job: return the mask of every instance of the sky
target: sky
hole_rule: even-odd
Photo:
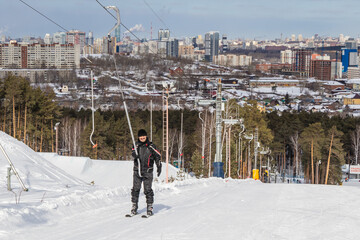
[[[305,37],[310,37],[316,34],[336,37],[340,34],[353,37],[360,37],[358,27],[360,20],[360,1],[356,0],[226,0],[219,1],[211,0],[117,0],[98,0],[105,6],[115,5],[120,9],[121,21],[126,27],[131,28],[138,25],[136,35],[141,38],[150,38],[152,29],[153,38],[156,38],[158,29],[169,27],[172,37],[178,38],[202,35],[210,31],[218,31],[222,34],[227,34],[229,39],[241,38],[262,40],[289,37],[294,33],[297,37],[300,33]],[[56,22],[67,30],[76,29],[87,32],[92,31],[95,37],[106,36],[108,31],[115,25],[115,19],[108,13],[94,0],[22,0],[30,5]],[[52,33],[63,30],[18,0],[0,0],[0,34],[16,38],[25,36],[44,37],[46,33]],[[123,33],[127,30],[122,27],[121,32]],[[152,12],[156,12],[157,16]]]

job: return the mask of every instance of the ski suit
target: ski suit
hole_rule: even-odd
[[[144,193],[146,197],[146,203],[151,205],[154,201],[154,194],[152,189],[153,173],[153,166],[155,161],[157,169],[161,168],[161,156],[160,152],[156,148],[156,146],[147,140],[143,142],[138,141],[136,145],[138,153],[138,156],[137,156],[133,147],[132,156],[134,157],[133,180],[133,187],[131,193],[132,196],[131,201],[134,203],[138,203],[139,196],[142,182],[144,183]],[[139,161],[140,163],[141,177],[139,174]]]

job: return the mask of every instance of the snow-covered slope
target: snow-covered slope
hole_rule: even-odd
[[[0,141],[9,155],[28,188],[29,192],[22,192],[19,204],[15,204],[15,192],[19,197],[20,187],[13,176],[14,193],[7,191],[5,177],[7,162],[0,154],[0,239],[35,240],[49,239],[53,240],[78,239],[95,240],[142,239],[252,239],[317,239],[358,239],[360,234],[360,207],[359,209],[360,188],[352,186],[334,186],[295,184],[263,184],[258,181],[209,178],[211,179],[190,179],[170,183],[154,182],[153,188],[155,192],[154,216],[146,220],[138,216],[126,219],[124,215],[129,212],[130,202],[132,162],[94,161],[83,158],[63,158],[48,154],[45,161],[41,154],[36,153],[20,142],[1,132]],[[144,194],[140,193],[139,212],[144,214],[146,205]],[[120,182],[116,187],[111,187],[112,182]],[[89,185],[90,180],[96,181],[94,186]],[[110,173],[110,168],[114,168],[114,173]],[[77,179],[74,175],[85,181]]]
[[[89,158],[85,157],[74,157],[60,156],[54,153],[41,153],[40,155],[48,161],[72,175],[77,177],[82,180],[88,183],[94,182],[96,186],[97,185],[108,187],[113,187],[132,186],[133,161],[123,161],[101,160],[93,160]],[[156,176],[156,166],[154,173],[154,179],[157,179],[157,181],[165,181],[166,164],[162,164],[162,174],[158,179]],[[177,176],[178,169],[169,164],[169,177],[176,178]]]
[[[19,174],[27,188],[33,190],[56,189],[68,187],[72,185],[80,185],[84,183],[82,181],[74,177],[50,163],[23,143],[0,131],[0,142]],[[0,178],[0,187],[6,186],[6,179],[7,169],[10,165],[1,151],[0,154],[0,175],[5,177]],[[19,188],[20,186],[15,176],[12,176],[13,188]]]

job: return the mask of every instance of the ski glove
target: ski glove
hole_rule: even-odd
[[[159,177],[161,173],[162,167],[162,165],[160,164],[158,165],[157,166],[157,176]]]

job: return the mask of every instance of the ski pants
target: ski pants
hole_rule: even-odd
[[[141,185],[143,181],[144,189],[144,193],[146,197],[146,203],[151,205],[154,201],[154,193],[152,189],[153,173],[152,171],[148,172],[142,173],[142,177],[140,177],[137,171],[134,171],[133,176],[133,187],[131,191],[131,195],[132,195],[131,199],[132,203],[138,203],[141,186]]]

